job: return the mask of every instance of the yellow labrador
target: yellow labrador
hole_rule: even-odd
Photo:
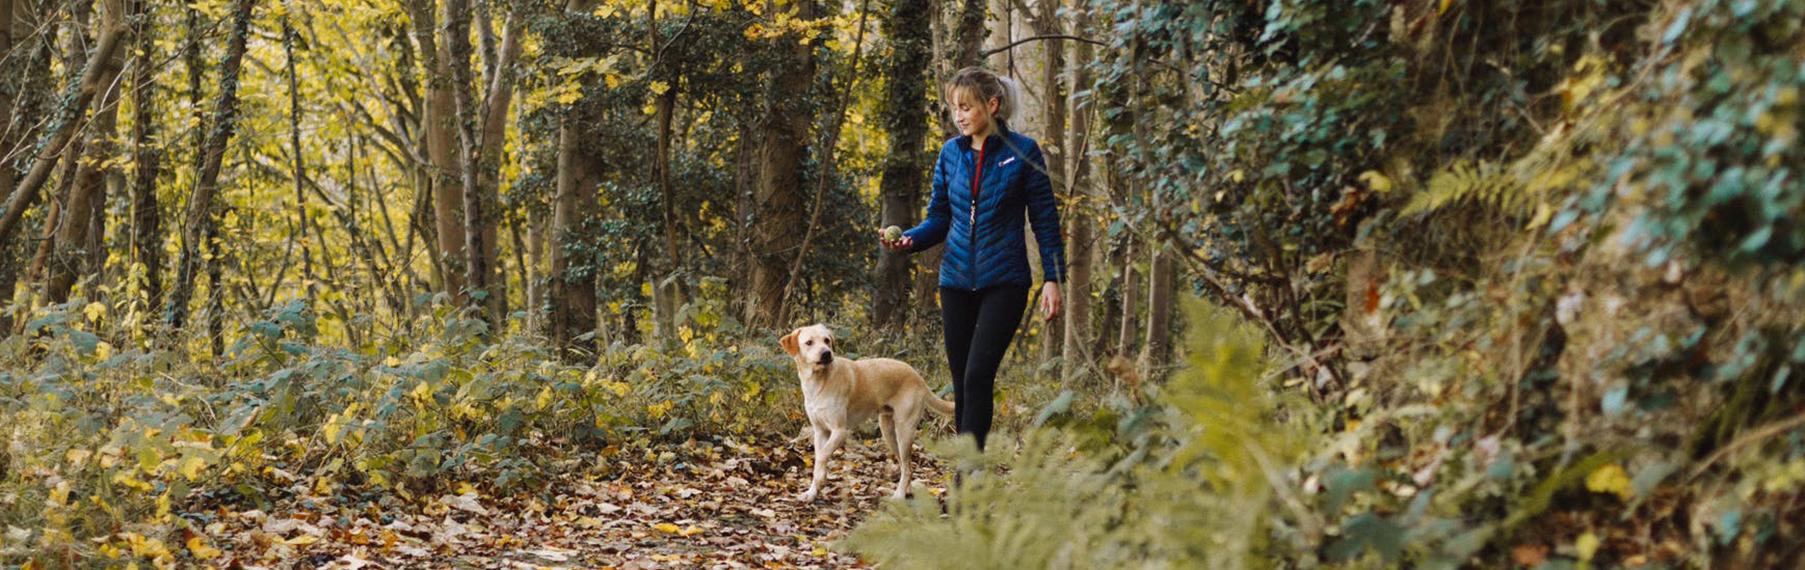
[[[910,448],[924,409],[951,416],[955,404],[938,398],[914,368],[898,360],[883,358],[848,360],[835,358],[833,333],[825,326],[819,324],[797,329],[781,338],[781,346],[796,362],[813,439],[815,454],[812,483],[800,499],[810,502],[817,497],[827,472],[827,462],[853,429],[877,415],[884,444],[894,453],[900,466],[900,475],[893,498],[905,498],[911,479]]]

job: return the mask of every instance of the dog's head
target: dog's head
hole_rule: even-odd
[[[834,340],[832,331],[824,325],[817,324],[796,329],[780,339],[784,351],[802,363],[818,367],[822,367],[832,364],[834,357]]]

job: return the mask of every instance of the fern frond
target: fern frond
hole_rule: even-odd
[[[1432,176],[1425,191],[1415,195],[1402,211],[1403,215],[1426,215],[1459,205],[1476,205],[1497,210],[1508,215],[1521,215],[1533,207],[1533,198],[1525,191],[1526,186],[1497,163],[1489,161],[1474,162],[1462,160],[1455,162]]]

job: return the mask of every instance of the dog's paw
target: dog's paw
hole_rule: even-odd
[[[813,502],[818,496],[817,490],[811,489],[803,493],[798,496],[798,500],[801,502]]]
[[[899,488],[889,496],[893,500],[906,500],[908,497],[908,493],[906,489],[902,488]]]

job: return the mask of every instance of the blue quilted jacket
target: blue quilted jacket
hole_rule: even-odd
[[[912,251],[921,251],[945,241],[946,245],[939,276],[941,287],[976,290],[999,285],[1033,285],[1025,244],[1024,219],[1032,223],[1040,253],[1045,281],[1062,281],[1065,267],[1059,217],[1042,150],[1032,138],[1003,128],[988,136],[981,152],[972,148],[969,136],[954,137],[942,146],[934,168],[931,197],[923,223],[904,233],[913,240]],[[981,178],[974,193],[974,174]]]

